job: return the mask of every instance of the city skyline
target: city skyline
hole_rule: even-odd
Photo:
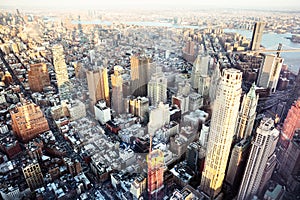
[[[128,9],[141,8],[151,9],[156,8],[164,9],[187,8],[199,9],[214,8],[225,8],[248,9],[252,9],[256,8],[261,9],[283,9],[300,10],[300,2],[296,0],[283,0],[273,1],[269,0],[263,1],[256,0],[250,1],[244,1],[234,0],[230,1],[214,0],[208,2],[203,0],[196,2],[192,0],[182,1],[184,0],[162,0],[164,1],[156,0],[145,0],[141,1],[137,0],[115,0],[109,1],[99,0],[101,1],[89,0],[84,1],[78,0],[73,1],[71,0],[66,0],[62,1],[56,0],[49,1],[27,0],[11,0],[13,1],[0,0],[0,4],[3,6],[9,6],[23,8],[37,7],[46,8],[59,9],[63,6],[68,9],[73,8],[99,9],[112,8],[124,8]]]

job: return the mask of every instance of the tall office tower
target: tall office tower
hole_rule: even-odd
[[[212,114],[210,132],[208,142],[207,153],[204,170],[202,174],[201,184],[200,186],[202,190],[212,198],[214,198],[220,193],[225,175],[226,167],[234,134],[235,124],[239,109],[240,99],[241,93],[242,73],[241,71],[232,68],[228,69],[224,69],[222,73],[220,84],[217,90],[216,100],[215,100]]]
[[[163,182],[164,170],[165,166],[164,159],[164,155],[162,151],[158,149],[156,150],[150,151],[150,152],[147,157],[148,169],[148,190],[149,200],[153,199],[158,200],[163,198],[163,189],[164,187]]]
[[[69,81],[68,75],[67,66],[65,62],[63,46],[57,44],[52,47],[53,58],[53,62],[55,71],[58,89],[61,101],[67,100],[69,97],[70,96],[71,84]]]
[[[183,58],[189,62],[191,63],[195,61],[195,51],[194,46],[195,48],[195,42],[191,40],[191,37],[187,42],[184,49],[183,50]]]
[[[86,71],[87,79],[89,93],[89,97],[91,101],[91,105],[92,107],[100,100],[105,100],[107,106],[110,106],[110,99],[109,90],[108,77],[107,68],[103,67],[99,67],[99,68],[92,70]]]
[[[28,81],[31,91],[36,92],[42,92],[45,86],[50,86],[50,80],[48,71],[47,67],[45,63],[39,63],[37,64],[32,64],[31,63],[30,68],[28,71]]]
[[[297,130],[293,137],[293,138],[285,154],[285,158],[281,160],[279,160],[281,164],[280,172],[281,176],[281,178],[285,181],[287,189],[291,193],[299,196],[300,194],[300,182],[299,178],[300,168],[300,130]]]
[[[215,67],[210,81],[209,95],[209,99],[212,104],[215,101],[216,97],[217,90],[219,83],[221,79],[221,73],[220,69],[219,64],[217,64],[213,67]]]
[[[249,92],[244,96],[237,120],[236,129],[236,134],[237,138],[242,139],[242,138],[247,139],[251,134],[253,128],[254,122],[256,115],[256,109],[258,101],[258,95],[256,95],[255,88],[255,84],[253,83],[251,88]]]
[[[130,58],[131,66],[131,90],[133,95],[136,96],[145,96],[147,95],[147,91],[148,75],[150,73],[151,63],[151,59],[144,56],[142,57],[133,56]]]
[[[44,184],[43,175],[42,173],[39,165],[38,162],[34,161],[34,162],[30,164],[23,168],[22,167],[23,174],[26,180],[27,184],[29,187],[31,191],[33,191],[38,188],[42,187]]]
[[[289,144],[292,139],[294,134],[297,129],[300,129],[300,99],[294,102],[294,103],[291,107],[286,118],[284,122],[279,141],[280,147],[285,149],[286,150],[288,148]]]
[[[153,134],[152,135],[156,132],[155,131],[159,129],[166,124],[169,124],[170,120],[170,116],[169,105],[167,104],[163,104],[161,101],[156,108],[152,110],[151,110],[149,118],[148,129],[149,134]]]
[[[229,163],[225,180],[231,187],[233,193],[237,193],[240,184],[242,179],[250,149],[250,138],[252,131],[256,114],[256,109],[258,101],[258,96],[255,92],[255,85],[254,82],[249,92],[243,98],[241,108],[238,115],[235,132],[238,142],[234,146],[233,150],[232,150]]]
[[[283,63],[283,58],[277,56],[277,55],[267,54],[269,55],[265,55],[265,58],[262,66],[259,72],[258,80],[257,81],[257,85],[260,87],[269,88],[271,92],[275,92],[277,87],[277,84],[279,79],[280,73]]]
[[[199,174],[201,170],[202,171],[204,165],[205,151],[205,150],[199,143],[193,142],[187,146],[186,158],[187,166],[197,174]]]
[[[196,89],[198,89],[199,85],[200,77],[203,76],[207,76],[208,74],[209,56],[207,55],[198,55],[193,65],[192,73],[191,78],[191,86]]]
[[[40,108],[40,107],[30,102],[26,102],[22,104],[18,104],[12,111],[11,109],[10,113],[12,121],[12,128],[17,137],[23,141],[26,142],[34,138],[41,133],[45,132],[49,130],[48,122]]]
[[[265,23],[263,22],[256,22],[254,26],[253,34],[252,35],[251,46],[251,50],[254,51],[259,49],[260,47],[261,42],[263,34],[264,26],[265,28]]]
[[[151,105],[153,106],[157,106],[159,102],[163,102],[166,103],[167,99],[167,79],[164,75],[161,69],[161,67],[157,67],[156,69],[156,73],[151,77],[151,79],[148,84],[148,95],[150,102]]]
[[[112,109],[118,114],[122,114],[124,111],[123,92],[123,79],[118,68],[114,67],[114,73],[112,76],[111,74],[112,92]]]
[[[291,91],[287,102],[285,107],[285,111],[283,117],[283,119],[285,119],[287,115],[290,108],[296,99],[300,98],[300,67],[298,73],[294,82],[294,84],[292,92]]]
[[[274,127],[274,121],[270,118],[263,118],[259,126],[256,131],[256,135],[255,139],[252,143],[252,145],[244,176],[242,182],[240,189],[239,188],[238,200],[247,200],[251,199],[255,195],[262,189],[266,186],[263,184],[267,181],[266,172],[269,174],[268,170],[268,162],[272,161],[274,157],[274,153],[278,139],[279,135],[279,131]]]
[[[235,144],[231,154],[229,163],[225,180],[230,186],[233,193],[236,194],[241,183],[245,168],[247,163],[247,159],[249,155],[250,147],[250,139],[242,139],[242,140]]]

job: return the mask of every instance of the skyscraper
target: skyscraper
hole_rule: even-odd
[[[260,87],[269,88],[271,92],[275,92],[277,87],[277,84],[279,79],[280,73],[283,63],[283,58],[277,56],[277,55],[267,54],[269,55],[265,55],[265,58],[262,67],[260,68],[257,84]]]
[[[149,199],[153,199],[158,200],[163,198],[162,192],[163,186],[164,188],[163,182],[164,170],[165,166],[164,161],[164,155],[162,151],[158,149],[156,150],[150,151],[150,152],[147,157],[148,169],[148,189]]]
[[[256,22],[254,26],[254,28],[252,36],[251,45],[251,49],[252,51],[257,50],[260,48],[261,40],[262,40],[263,32],[265,25],[265,23],[263,22]]]
[[[200,80],[201,75],[202,76],[207,76],[208,74],[208,68],[209,60],[209,56],[205,55],[198,55],[193,65],[193,67],[191,77],[191,86],[196,89],[198,89]]]
[[[50,86],[50,80],[48,71],[47,67],[45,63],[40,63],[36,64],[32,64],[31,63],[30,68],[28,71],[28,81],[31,91],[36,92],[42,92],[44,87],[49,86]]]
[[[274,121],[270,118],[263,118],[259,126],[256,131],[256,135],[255,139],[252,143],[251,151],[249,157],[244,175],[240,189],[239,188],[238,200],[249,200],[255,195],[263,189],[270,173],[268,166],[270,162],[274,159],[274,153],[279,136],[279,132],[274,126]]]
[[[148,95],[150,102],[151,105],[156,106],[157,106],[159,102],[163,102],[166,103],[167,99],[167,79],[164,75],[160,66],[156,68],[156,73],[154,73],[150,80],[148,84]]]
[[[114,69],[114,73],[112,76],[111,74],[112,92],[112,109],[118,114],[122,114],[124,111],[123,92],[123,79],[120,73],[120,66],[115,66]]]
[[[99,67],[99,68],[92,70],[87,71],[86,75],[87,75],[88,88],[89,92],[89,96],[91,101],[92,107],[96,104],[96,102],[103,99],[104,100],[105,100],[107,106],[110,106],[110,101],[109,90],[108,79],[107,68],[103,67]]]
[[[235,124],[239,109],[240,99],[241,93],[242,73],[238,70],[230,68],[232,69],[224,69],[222,73],[221,81],[217,90],[216,99],[214,103],[209,137],[208,141],[207,154],[203,173],[200,186],[202,190],[212,198],[216,197],[220,193],[225,174],[226,167],[234,134]]]
[[[151,73],[151,69],[152,65],[150,61],[151,61],[151,59],[147,57],[143,56],[137,57],[139,56],[133,56],[130,58],[131,68],[130,74],[131,76],[131,93],[135,96],[146,96],[147,94],[147,89],[148,77],[149,77]]]
[[[52,47],[53,59],[53,61],[56,77],[58,89],[61,102],[62,100],[66,100],[68,99],[70,95],[70,91],[71,87],[68,76],[67,66],[65,62],[64,52],[63,47],[62,45],[57,44]]]
[[[245,138],[245,139],[249,137],[253,128],[254,122],[256,115],[256,109],[258,101],[258,95],[256,95],[255,90],[255,85],[254,82],[249,92],[244,97],[242,103],[241,108],[238,115],[236,127],[236,137],[240,139]]]

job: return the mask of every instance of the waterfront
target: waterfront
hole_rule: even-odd
[[[293,34],[279,34],[271,32],[267,32],[269,33],[264,33],[262,40],[262,44],[265,48],[270,49],[277,49],[278,44],[281,43],[283,44],[283,49],[287,49],[298,48],[300,49],[300,44],[291,42],[291,40],[286,38],[293,36],[291,35]],[[284,59],[284,63],[288,65],[289,69],[294,73],[297,73],[300,67],[300,52],[284,52],[280,54]],[[251,30],[231,29],[224,29],[224,32],[228,32],[226,33],[233,32],[238,33],[248,38],[249,39],[251,39],[252,35],[252,31]]]

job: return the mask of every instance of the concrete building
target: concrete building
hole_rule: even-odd
[[[251,134],[253,128],[254,122],[256,115],[256,109],[258,101],[258,95],[256,95],[255,90],[255,85],[253,84],[249,92],[243,98],[240,111],[239,112],[236,125],[236,134],[237,138],[241,139],[243,138],[245,139],[252,135]]]
[[[107,68],[103,67],[99,67],[99,68],[94,69],[86,72],[88,87],[89,93],[89,97],[91,101],[91,105],[93,106],[98,102],[96,101],[102,100],[102,99],[106,101],[106,105],[109,106],[110,106],[110,99],[109,88],[108,79]]]
[[[270,118],[263,118],[255,133],[257,133],[252,145],[249,157],[244,175],[239,192],[238,196],[238,200],[247,200],[253,198],[253,196],[258,194],[265,186],[265,184],[268,180],[270,172],[269,166],[274,158],[274,153],[279,136],[279,132],[274,126],[274,121]]]
[[[86,116],[86,108],[84,103],[78,100],[71,100],[67,102],[66,105],[68,112],[71,121],[74,121],[78,119],[82,118]]]
[[[194,63],[193,62],[193,67],[191,77],[191,86],[196,89],[200,88],[199,87],[200,77],[202,76],[206,76],[208,75],[208,71],[209,61],[210,60],[208,55],[198,55]]]
[[[239,109],[240,99],[241,93],[242,73],[238,70],[230,68],[231,69],[224,69],[222,73],[222,77],[217,92],[216,100],[215,100],[212,114],[210,132],[208,141],[207,154],[204,170],[202,176],[200,187],[206,194],[212,198],[214,198],[220,193],[225,175],[226,167],[234,134],[234,128],[233,124],[235,124]]]
[[[283,64],[283,58],[276,56],[278,55],[267,54],[265,57],[262,67],[260,68],[257,84],[260,87],[269,88],[271,92],[275,92],[277,87],[278,81],[280,76],[280,72]]]
[[[23,174],[30,189],[33,191],[38,188],[42,187],[44,184],[43,175],[41,171],[41,169],[38,163],[39,162],[34,162],[22,168]]]
[[[115,66],[114,69],[114,73],[115,74],[111,75],[112,89],[112,109],[118,114],[122,114],[124,111],[123,92],[123,79],[120,72],[120,68]]]
[[[130,105],[128,105],[128,109],[127,111],[132,114],[136,116],[141,117],[143,119],[146,115],[147,112],[149,112],[149,99],[146,97],[137,97],[137,98],[127,100],[130,102],[125,102]]]
[[[260,47],[261,42],[263,34],[263,31],[266,24],[265,22],[256,22],[254,26],[254,28],[252,36],[251,45],[250,49],[253,51],[258,50]]]
[[[24,102],[22,106],[22,104],[18,104],[14,109],[10,111],[10,113],[12,120],[12,128],[17,137],[23,141],[28,141],[34,138],[41,133],[45,132],[49,130],[48,122],[40,108],[40,107],[30,102]]]
[[[148,126],[148,130],[149,134],[154,134],[156,130],[160,129],[163,126],[170,123],[170,115],[169,108],[168,104],[164,104],[161,102],[160,102],[157,108],[154,109],[150,111],[150,114]]]
[[[94,106],[95,114],[95,119],[97,120],[103,125],[107,122],[111,120],[111,113],[110,108],[106,106],[106,102],[103,100],[98,101]]]
[[[148,96],[150,101],[150,105],[155,106],[157,106],[159,103],[160,102],[166,103],[167,99],[167,80],[164,76],[161,68],[157,66],[156,71],[151,78],[151,79],[148,84]]]
[[[146,96],[147,94],[147,84],[150,76],[152,64],[151,63],[151,59],[147,57],[143,56],[132,56],[130,59],[131,68],[130,72],[131,78],[131,94],[133,94],[135,96]]]
[[[190,94],[189,95],[189,111],[194,111],[200,108],[203,104],[203,99],[201,95],[197,93],[192,93]]]
[[[249,138],[247,139],[243,139],[234,145],[233,149],[232,150],[228,167],[227,172],[225,179],[226,183],[230,186],[232,191],[236,194],[238,191],[238,189],[242,180],[245,169],[247,163],[247,159],[249,155],[250,149],[250,145],[251,143]]]
[[[36,92],[42,92],[45,86],[50,86],[50,80],[48,71],[47,67],[45,63],[39,63],[37,64],[32,64],[31,63],[30,68],[28,71],[28,81],[31,91]]]
[[[53,63],[55,71],[58,89],[59,91],[60,99],[61,101],[66,100],[70,97],[71,84],[69,80],[66,62],[65,61],[64,50],[62,45],[57,44],[52,47],[53,59]]]

